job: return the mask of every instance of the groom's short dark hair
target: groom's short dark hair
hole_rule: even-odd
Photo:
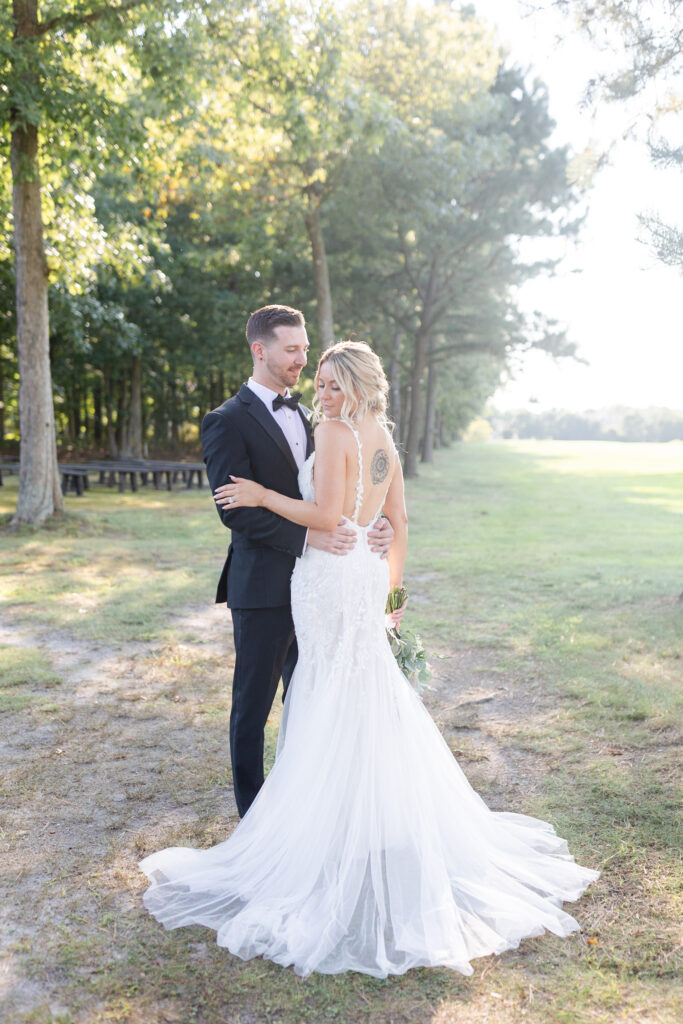
[[[267,343],[273,340],[275,328],[279,326],[305,326],[305,319],[302,312],[289,306],[278,304],[273,304],[262,307],[251,314],[246,327],[246,336],[250,345],[257,341]]]

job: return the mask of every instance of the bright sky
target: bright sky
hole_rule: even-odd
[[[660,406],[683,409],[683,278],[679,272],[660,263],[643,242],[637,213],[657,210],[668,222],[683,222],[683,183],[679,172],[654,170],[643,142],[619,142],[608,166],[597,175],[589,197],[589,213],[578,243],[565,248],[567,254],[554,278],[537,279],[525,285],[520,296],[522,308],[537,309],[565,324],[588,366],[535,353],[525,357],[513,380],[497,392],[493,400],[497,408],[563,408],[577,410],[621,404],[637,407]],[[475,0],[476,11],[497,27],[499,37],[516,64],[530,68],[548,85],[551,114],[558,124],[552,141],[580,153],[591,142],[600,150],[621,135],[630,113],[615,105],[603,108],[597,121],[579,107],[584,87],[594,69],[603,68],[606,57],[574,32],[570,23],[545,0],[543,11],[528,17],[530,5],[524,0]]]

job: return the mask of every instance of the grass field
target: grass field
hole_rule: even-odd
[[[199,927],[166,933],[140,906],[146,882],[135,866],[140,856],[168,845],[210,845],[226,837],[237,822],[230,784],[227,729],[232,648],[226,611],[210,604],[228,541],[205,490],[120,494],[96,487],[82,498],[68,497],[66,517],[44,530],[0,533],[0,814],[0,875],[3,883],[0,988],[7,1024],[302,1024],[308,1022],[423,1024],[646,1022],[670,1024],[683,1018],[676,980],[680,879],[680,728],[683,681],[683,446],[545,442],[470,443],[442,452],[408,488],[411,542],[407,580],[411,593],[409,625],[421,632],[432,657],[435,689],[424,699],[473,785],[493,808],[529,813],[552,821],[581,862],[600,869],[603,875],[572,910],[583,930],[563,941],[549,935],[523,942],[518,950],[474,962],[473,977],[433,968],[382,981],[356,974],[306,979],[263,961],[240,962],[214,946],[213,934]],[[8,519],[16,497],[16,477],[0,488],[0,513]],[[277,703],[268,730],[268,757],[272,759],[279,712]]]

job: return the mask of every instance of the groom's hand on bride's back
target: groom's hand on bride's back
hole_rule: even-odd
[[[337,555],[346,555],[355,545],[357,538],[355,532],[345,525],[342,520],[332,531],[325,531],[313,529],[309,529],[308,533],[307,544],[312,547]]]
[[[307,543],[312,547],[338,555],[345,555],[355,546],[357,538],[355,531],[347,526],[341,521],[333,531],[324,531],[309,529]],[[394,531],[389,520],[383,517],[379,517],[368,534],[368,538],[371,550],[383,558],[387,557],[394,539]]]
[[[380,516],[375,522],[372,529],[368,533],[368,538],[371,552],[379,553],[382,558],[386,558],[393,543],[395,534],[392,526],[389,520],[385,517]]]

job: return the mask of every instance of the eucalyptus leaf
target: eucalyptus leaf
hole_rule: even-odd
[[[398,629],[387,629],[387,635],[392,651],[399,667],[408,681],[416,690],[419,695],[427,689],[433,689],[427,684],[432,676],[425,649],[421,637],[410,630],[403,628],[399,635]]]

